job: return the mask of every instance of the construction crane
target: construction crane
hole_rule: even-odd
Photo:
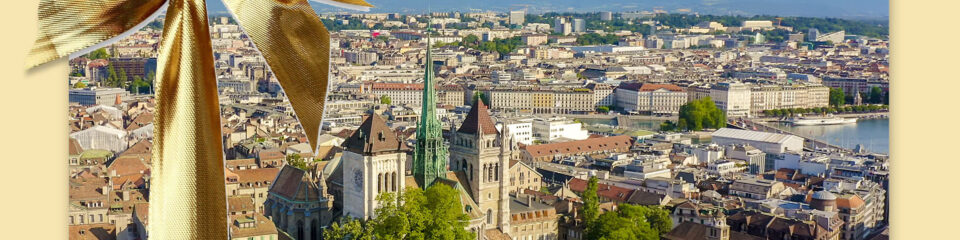
[[[783,18],[781,17],[777,17],[776,19],[778,20],[777,25],[777,26],[781,26],[781,22]]]

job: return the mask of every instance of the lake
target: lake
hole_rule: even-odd
[[[787,123],[778,123],[773,126],[809,137],[811,137],[847,148],[852,149],[858,144],[863,144],[867,151],[876,153],[889,154],[889,119],[860,119],[856,124],[834,125],[808,126],[793,126]]]

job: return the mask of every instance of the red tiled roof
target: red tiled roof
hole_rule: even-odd
[[[486,107],[483,103],[483,101],[475,101],[475,103],[466,117],[463,123],[457,132],[471,134],[476,134],[482,131],[482,134],[497,134],[498,132],[495,125],[490,117]]]
[[[583,153],[599,151],[612,150],[622,147],[629,147],[632,143],[632,137],[625,135],[616,136],[599,138],[591,138],[583,140],[575,141],[525,146],[525,150],[534,158],[559,154],[564,155],[573,155]]]
[[[602,197],[620,202],[626,202],[630,195],[633,190],[621,187],[600,183],[598,183],[598,187],[597,194]],[[573,192],[581,193],[585,191],[588,185],[588,181],[581,179],[577,178],[573,178],[568,182],[568,186]]]
[[[376,114],[365,116],[363,121],[357,131],[350,137],[345,140],[343,144],[344,148],[352,152],[362,154],[369,154],[381,152],[396,151],[402,151],[407,149],[406,145],[399,139],[394,131],[387,126],[384,119]]]
[[[372,83],[370,89],[373,90],[417,90],[419,91],[423,89],[423,83]],[[460,90],[460,86],[455,84],[448,84],[446,85],[436,85],[434,89],[453,90]]]
[[[71,155],[80,155],[84,150],[77,140],[73,138],[69,138],[68,143],[68,154]]]
[[[665,89],[670,91],[681,92],[687,91],[686,89],[672,84],[662,84],[640,83],[622,83],[618,88],[636,91],[646,92],[653,91],[660,89]]]
[[[280,170],[279,168],[259,168],[255,169],[236,170],[232,171],[237,175],[241,183],[260,182],[270,182],[274,181]]]
[[[267,160],[284,159],[285,155],[278,149],[272,149],[268,150],[264,150],[259,152],[258,155],[261,161],[262,160]]]
[[[135,174],[140,174],[149,168],[144,162],[143,162],[139,156],[121,156],[114,160],[113,160],[107,168],[109,172],[118,176],[123,176]]]
[[[859,196],[855,195],[852,196],[848,198],[838,198],[837,201],[837,206],[840,208],[852,209],[856,209],[862,207],[865,203]]]

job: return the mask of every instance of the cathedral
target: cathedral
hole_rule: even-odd
[[[374,218],[379,194],[387,192],[402,192],[407,187],[426,188],[435,184],[445,184],[459,191],[463,210],[471,219],[467,229],[476,234],[477,239],[499,239],[505,237],[513,237],[533,239],[556,239],[557,219],[540,217],[542,213],[553,210],[552,206],[526,199],[521,200],[518,196],[523,189],[540,190],[539,175],[533,168],[514,159],[517,145],[509,133],[498,130],[483,101],[476,101],[461,126],[451,133],[449,141],[443,139],[442,126],[436,110],[436,93],[432,59],[428,41],[421,116],[416,128],[416,143],[412,152],[412,169],[407,169],[407,156],[411,151],[379,115],[373,114],[365,117],[359,128],[343,144],[344,151],[341,160],[332,167],[336,172],[331,174],[333,185],[340,185],[335,194],[341,209],[341,215],[362,219]],[[536,232],[525,237],[510,233],[518,227],[510,225],[514,219],[523,220],[525,233]],[[512,173],[526,174],[527,180],[513,178]],[[534,223],[538,230],[532,231]],[[537,184],[530,184],[532,178]],[[535,214],[538,220],[532,221]]]

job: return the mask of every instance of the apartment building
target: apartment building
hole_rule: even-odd
[[[687,102],[688,97],[685,89],[676,85],[670,84],[630,83],[621,83],[615,93],[617,105],[625,111],[634,111],[642,113],[665,114],[674,114],[678,113],[680,107]]]
[[[495,88],[485,92],[486,96],[489,96],[490,105],[491,109],[533,113],[536,114],[564,114],[593,112],[595,108],[594,101],[594,92],[586,88],[528,88],[515,87],[513,88]]]

